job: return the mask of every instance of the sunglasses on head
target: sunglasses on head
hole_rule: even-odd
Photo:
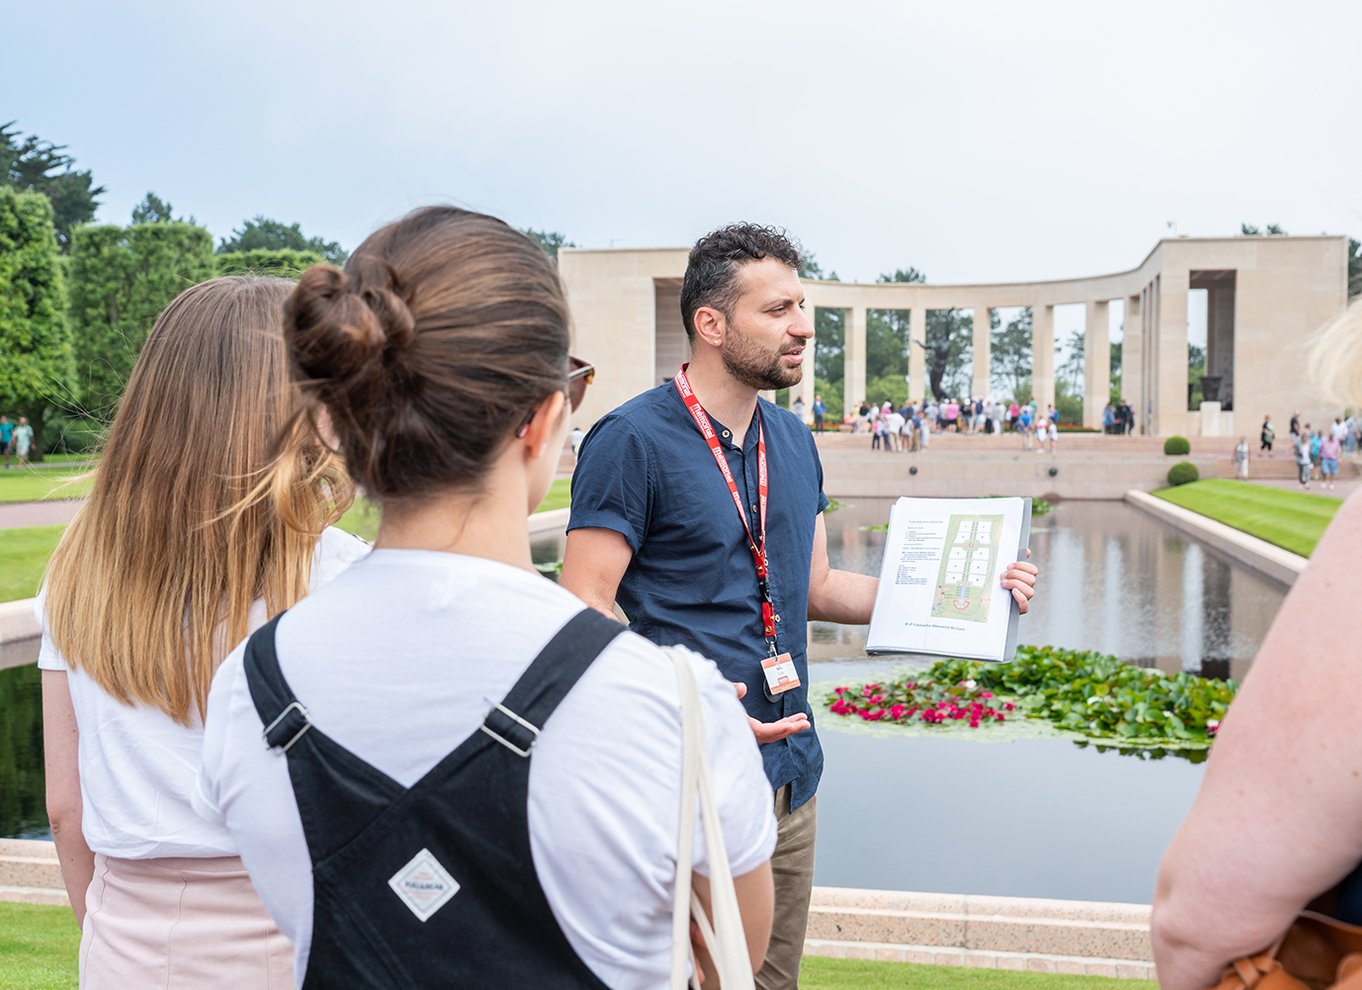
[[[566,380],[568,401],[571,412],[576,412],[584,398],[587,386],[594,382],[595,370],[593,365],[579,358],[569,355],[568,359],[569,369]],[[516,439],[523,438],[533,418],[535,410],[531,410],[515,432]]]

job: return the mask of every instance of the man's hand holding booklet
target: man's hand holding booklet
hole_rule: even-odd
[[[866,653],[953,657],[999,662],[1011,661],[1016,653],[1019,601],[1028,597],[1004,587],[1009,569],[1028,557],[1031,499],[1018,497],[958,499],[904,497],[897,500],[891,511],[878,592],[867,638]],[[1025,568],[1034,584],[1034,567]]]

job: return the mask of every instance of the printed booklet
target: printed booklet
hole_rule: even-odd
[[[871,655],[902,654],[933,658],[954,657],[1006,663],[1015,657],[1019,613],[1011,593],[999,585],[1007,564],[1025,560],[1030,531],[1031,499],[1015,497],[958,499],[901,497],[891,510],[877,597],[867,637],[866,652]]]

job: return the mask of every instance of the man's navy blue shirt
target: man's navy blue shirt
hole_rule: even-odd
[[[621,533],[634,554],[616,595],[635,632],[660,645],[682,644],[715,661],[726,678],[746,684],[745,709],[754,718],[767,723],[802,711],[809,714],[806,637],[812,544],[817,515],[827,507],[821,464],[809,429],[793,414],[761,399],[740,449],[732,444],[730,428],[710,417],[748,513],[752,533],[759,538],[757,421],[764,427],[769,486],[766,529],[770,592],[775,609],[778,648],[792,654],[802,685],[771,700],[764,694],[761,661],[767,656],[756,573],[745,530],[720,470],[672,382],[638,395],[597,422],[581,444],[572,483],[570,529],[601,528]],[[823,765],[821,745],[812,729],[761,747],[765,769],[774,789],[790,783],[792,808],[807,802],[816,791]]]

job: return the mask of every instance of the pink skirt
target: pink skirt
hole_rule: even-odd
[[[86,896],[87,910],[80,947],[79,965],[81,990],[128,990],[132,988],[179,988],[239,990],[293,990],[292,947],[274,925],[254,889],[238,857],[131,860],[95,855],[94,875]]]

